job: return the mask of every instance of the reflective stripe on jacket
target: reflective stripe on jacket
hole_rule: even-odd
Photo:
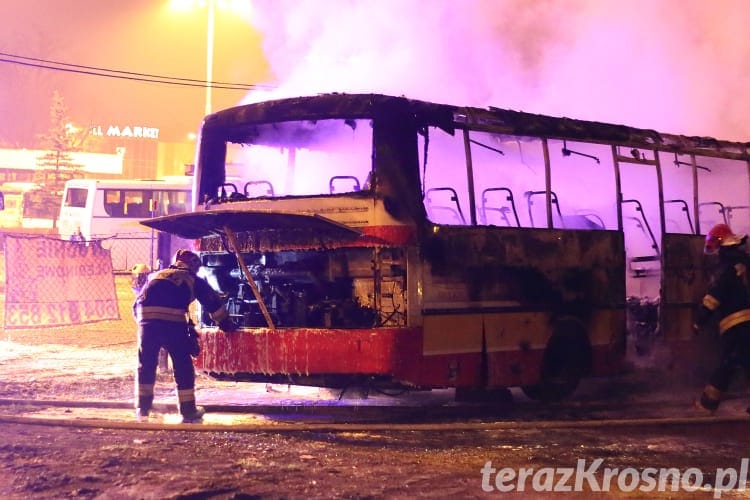
[[[739,262],[724,267],[710,286],[708,292],[702,300],[702,305],[709,311],[717,313],[719,320],[719,331],[721,335],[733,327],[746,322],[750,322],[750,286],[748,282],[747,266],[743,263]]]
[[[162,320],[187,323],[189,306],[194,300],[198,300],[214,321],[219,322],[228,317],[228,313],[220,296],[206,281],[185,268],[177,266],[170,267],[154,273],[137,297],[133,305],[133,311],[136,321]]]
[[[719,333],[722,334],[727,330],[741,323],[750,322],[750,309],[744,309],[730,314],[721,319],[719,323]]]

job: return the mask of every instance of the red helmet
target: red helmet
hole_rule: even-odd
[[[710,230],[706,236],[704,250],[706,254],[716,254],[721,246],[731,246],[741,244],[746,235],[738,235],[733,233],[728,225],[722,223],[716,225]]]
[[[193,272],[193,273],[197,273],[202,264],[201,260],[199,256],[193,252],[186,249],[180,249],[175,253],[174,260],[174,265],[178,267],[186,268]]]

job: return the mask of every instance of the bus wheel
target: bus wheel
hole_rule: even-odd
[[[590,371],[591,363],[591,348],[584,325],[576,319],[570,318],[558,322],[545,350],[542,365],[540,382],[536,384],[522,387],[524,394],[531,399],[546,402],[555,402],[565,399],[574,392],[583,376]]]

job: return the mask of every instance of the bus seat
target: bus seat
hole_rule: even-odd
[[[267,196],[274,197],[274,190],[273,186],[270,181],[264,180],[257,181],[249,181],[245,183],[243,190],[245,196],[249,198]],[[251,194],[251,189],[259,186],[265,188],[265,193],[262,189],[256,194]]]
[[[348,192],[357,192],[361,189],[359,181],[357,177],[348,175],[343,175],[339,176],[334,176],[330,178],[329,183],[329,194]],[[338,181],[343,181],[350,181],[352,187],[348,190],[337,190],[336,184],[342,184]]]
[[[699,203],[699,222],[701,230],[704,234],[712,227],[716,224],[720,223],[729,224],[728,220],[727,211],[723,203],[716,201]]]
[[[425,194],[425,207],[430,218],[433,222],[452,224],[465,225],[466,222],[460,206],[459,198],[455,190],[451,187],[440,187],[428,189]],[[442,222],[443,218],[440,213],[447,214],[449,221]]]
[[[693,224],[691,219],[688,205],[686,201],[681,199],[664,200],[665,213],[669,205],[678,205],[681,211],[685,216],[687,220],[687,228],[683,228],[681,223],[676,219],[668,219],[671,231],[667,229],[667,232],[682,233],[693,234],[694,232]]]
[[[147,207],[144,203],[128,203],[126,206],[126,216],[131,217],[148,217],[149,215]]]
[[[660,255],[659,246],[651,229],[641,204],[637,199],[628,199],[621,202],[622,206],[632,205],[636,213],[635,216],[623,216],[623,222],[632,224],[633,231],[625,231],[627,235],[631,235],[626,238],[626,251],[629,269],[634,277],[642,277],[652,275],[658,273],[660,268]]]
[[[124,213],[123,205],[118,203],[114,203],[110,204],[105,204],[105,212],[113,217],[123,217]]]
[[[564,220],[560,208],[557,195],[554,191],[550,191],[550,201],[555,211],[553,211],[553,227],[561,228],[565,228]],[[524,194],[526,198],[530,223],[531,223],[531,227],[536,227],[534,221],[533,212],[532,208],[534,204],[533,198],[542,195],[546,196],[546,191],[526,191]],[[555,220],[555,213],[557,217]],[[543,225],[538,227],[544,227]]]
[[[553,208],[553,227],[567,229],[599,230],[603,230],[607,227],[600,215],[592,211],[582,210],[578,210],[573,213],[562,214],[558,197],[554,191],[550,191],[550,202]],[[528,208],[531,227],[535,227],[533,212],[534,197],[546,197],[546,191],[528,191],[524,193],[527,200]]]
[[[187,210],[186,204],[180,203],[172,203],[168,205],[168,207],[167,214],[171,214],[182,213],[186,212]]]
[[[638,256],[628,259],[628,267],[634,277],[638,278],[658,274],[661,264],[659,255],[648,255],[646,256]]]
[[[520,227],[520,221],[517,212],[512,191],[508,188],[504,187],[493,187],[482,190],[482,200],[480,210],[480,217],[483,225],[492,225],[491,217],[492,213],[498,216],[503,226],[510,226],[514,223],[516,227]],[[496,197],[492,195],[504,192],[504,197]],[[511,211],[515,221],[510,221],[509,214]]]
[[[565,215],[562,216],[563,227],[567,229],[577,229],[600,230],[605,229],[605,225],[599,214],[593,213],[580,213]]]
[[[734,228],[735,226],[744,233],[746,232],[747,222],[742,222],[743,220],[747,221],[750,216],[750,205],[734,205],[732,206],[728,205],[725,207],[726,211],[726,217],[729,226]],[[738,211],[742,211],[744,213],[739,216],[735,213]]]
[[[210,203],[213,201],[220,203],[236,201],[240,201],[247,200],[247,196],[243,193],[239,192],[236,185],[231,182],[220,184],[216,200],[210,200],[206,203]],[[227,188],[231,188],[231,192],[228,193]]]

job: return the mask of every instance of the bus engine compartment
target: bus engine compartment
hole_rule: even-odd
[[[209,252],[202,255],[203,267],[200,274],[226,299],[225,304],[230,316],[239,327],[263,327],[268,325],[253,288],[254,283],[275,327],[334,328],[366,328],[382,326],[404,326],[406,322],[406,266],[402,251],[397,248],[340,248],[332,250],[292,250],[269,252],[245,252],[241,254],[252,283],[245,274],[236,255],[228,252]],[[213,325],[208,313],[199,309],[200,322],[205,325]]]

